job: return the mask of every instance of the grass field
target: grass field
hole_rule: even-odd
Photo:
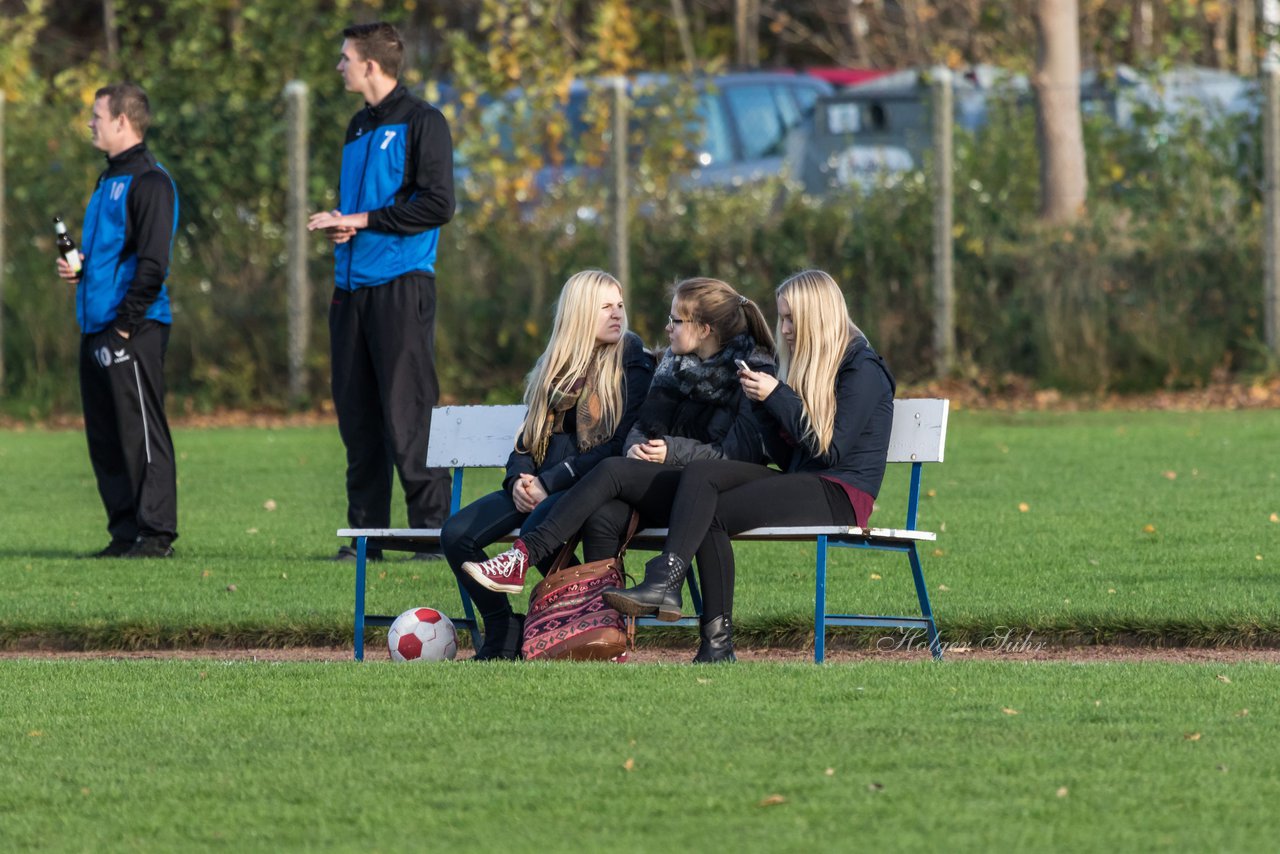
[[[942,532],[936,548],[923,555],[936,613],[946,639],[975,641],[1003,625],[1053,638],[1105,641],[1123,635],[1160,643],[1280,643],[1280,498],[1279,411],[1193,413],[953,414],[945,464],[926,467],[922,525]],[[181,536],[177,559],[163,563],[78,560],[105,543],[103,516],[79,432],[0,431],[0,499],[5,521],[0,538],[0,647],[38,641],[80,647],[145,647],[215,643],[253,644],[350,642],[351,568],[323,561],[339,544],[332,533],[344,523],[341,446],[334,427],[178,430]],[[805,643],[812,629],[812,546],[757,544],[741,548],[736,619],[745,640]],[[873,613],[911,613],[915,599],[900,555],[838,554],[829,597],[834,606]],[[423,603],[458,611],[451,575],[442,568],[394,558],[380,566],[370,586],[370,609],[393,613]],[[906,472],[895,466],[881,496],[880,524],[900,523]],[[468,498],[494,485],[495,477],[468,479]]]
[[[1275,768],[1280,670],[1264,665],[1095,665],[991,663],[750,664],[731,667],[568,665],[225,664],[189,661],[0,663],[0,834],[5,850],[277,851],[282,850],[665,851],[808,851],[937,849],[963,851],[1253,851],[1280,829]]]
[[[1280,828],[1275,811],[1280,669],[1262,664],[1043,664],[902,657],[852,664],[744,663],[730,667],[503,664],[391,665],[375,645],[368,663],[264,663],[203,660],[3,660],[0,672],[0,851],[512,850],[593,851],[703,850],[778,851],[933,848],[961,851],[1253,851]],[[1007,631],[1052,638],[1239,644],[1280,641],[1278,412],[1023,414],[955,413],[944,465],[926,468],[922,525],[943,532],[924,562],[945,642],[957,643]],[[106,540],[82,436],[78,432],[0,431],[0,647],[134,648],[351,642],[351,566],[329,563],[343,519],[341,448],[333,428],[178,430],[181,529],[177,559],[161,562],[81,561]],[[811,546],[753,545],[740,550],[737,620],[747,641],[807,642],[812,608]],[[841,553],[831,583],[831,601],[856,610],[911,612],[911,586],[901,557]],[[391,559],[374,571],[369,606],[390,613],[424,603],[457,610],[451,577],[442,567]],[[906,472],[896,472],[883,493],[879,524],[898,522]],[[476,477],[469,498],[495,482]]]

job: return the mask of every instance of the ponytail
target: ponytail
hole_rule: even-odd
[[[742,295],[740,306],[746,325],[746,331],[755,341],[759,345],[766,348],[772,353],[776,350],[773,335],[761,310],[755,302]]]
[[[739,293],[725,282],[713,278],[698,277],[682,280],[674,288],[675,301],[687,317],[697,322],[709,325],[719,341],[724,344],[746,331],[757,345],[766,349],[771,354],[777,353],[773,335],[759,307],[752,301]]]

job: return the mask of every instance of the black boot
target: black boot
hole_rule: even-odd
[[[656,612],[659,620],[670,622],[678,621],[682,615],[681,589],[688,567],[682,558],[670,553],[664,553],[646,562],[644,580],[634,587],[625,589],[613,587],[601,591],[605,602],[625,615],[634,617],[645,616]]]
[[[732,626],[731,615],[724,614],[700,625],[701,645],[692,663],[730,663],[736,661],[732,640]]]
[[[525,615],[512,613],[506,616],[484,621],[485,632],[482,645],[471,660],[477,661],[498,660],[520,660]]]

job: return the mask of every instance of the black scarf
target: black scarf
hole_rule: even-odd
[[[774,359],[767,349],[758,345],[748,333],[742,333],[729,341],[719,352],[704,360],[693,353],[677,355],[668,349],[655,370],[651,387],[663,390],[677,397],[722,406],[733,400],[740,390],[735,359],[742,359],[754,370],[774,364]]]

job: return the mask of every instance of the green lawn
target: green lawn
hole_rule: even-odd
[[[921,526],[941,531],[936,550],[924,550],[926,573],[944,639],[975,641],[1006,625],[1041,637],[1101,640],[1127,635],[1170,643],[1280,642],[1280,524],[1270,520],[1280,511],[1280,411],[1194,413],[953,413],[945,463],[925,468]],[[323,561],[338,545],[333,531],[345,524],[342,449],[335,428],[177,430],[179,459],[181,536],[177,559],[167,562],[84,561],[75,557],[105,544],[104,520],[79,432],[0,431],[0,500],[4,521],[0,542],[0,647],[35,639],[78,646],[150,646],[212,642],[251,644],[350,642],[351,568]],[[806,643],[812,622],[812,546],[756,544],[740,548],[737,616],[741,638]],[[833,607],[875,613],[911,613],[915,602],[903,557],[840,551],[835,559],[829,595]],[[423,603],[458,611],[451,575],[441,567],[404,562],[397,556],[378,567],[370,588],[370,609],[392,613]],[[878,524],[901,524],[906,467],[894,465],[881,497]],[[497,482],[493,476],[469,479],[468,498]]]
[[[1095,665],[988,663],[745,664],[717,669],[678,665],[266,664],[196,661],[0,662],[0,834],[4,849],[189,851],[370,850],[714,851],[906,850],[909,846],[962,851],[1254,851],[1277,831],[1280,670],[1264,665]]]

